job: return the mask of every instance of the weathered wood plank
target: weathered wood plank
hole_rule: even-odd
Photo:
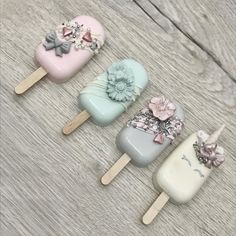
[[[142,9],[133,1],[80,1],[76,0],[60,1],[45,0],[41,1],[22,0],[20,5],[16,0],[4,1],[2,12],[1,45],[1,127],[2,167],[1,190],[2,196],[1,213],[3,235],[157,235],[204,235],[232,235],[235,231],[235,191],[236,181],[234,177],[236,173],[235,153],[236,112],[234,96],[231,92],[235,89],[235,85],[229,77],[210,56],[184,34],[169,20],[157,11],[151,3],[147,5],[140,1]],[[177,144],[176,143],[163,153],[160,158],[147,168],[139,169],[129,165],[109,187],[102,187],[99,179],[105,171],[120,155],[114,144],[116,135],[126,121],[154,95],[160,92],[183,103],[186,111],[186,128],[184,134],[178,139],[178,143],[200,127],[210,131],[223,122],[228,126],[220,140],[226,149],[226,163],[222,168],[215,170],[206,185],[189,204],[178,206],[168,204],[152,225],[145,227],[139,220],[157,194],[152,185],[151,178],[153,171]],[[59,23],[78,14],[89,14],[94,16],[105,25],[107,33],[107,42],[100,54],[93,59],[76,77],[62,85],[56,85],[46,79],[40,82],[23,96],[15,96],[14,91],[15,85],[36,68],[32,61],[34,49],[47,30]],[[62,136],[61,129],[66,121],[78,112],[76,97],[81,89],[85,85],[114,61],[125,57],[131,57],[143,63],[149,74],[151,80],[148,88],[136,103],[112,125],[104,128],[96,126],[89,122],[69,137]]]
[[[221,34],[214,34],[210,31],[215,30],[213,25],[209,25],[203,24],[201,25],[204,29],[204,33],[199,29],[198,28],[198,24],[191,23],[191,18],[192,17],[191,10],[185,8],[186,12],[187,10],[189,19],[185,19],[186,15],[179,5],[178,1],[178,7],[171,5],[169,1],[160,1],[152,0],[148,1],[142,0],[133,1],[146,13],[148,12],[149,17],[165,31],[172,35],[173,31],[173,27],[184,35],[198,47],[222,69],[230,80],[223,76],[219,79],[214,77],[208,78],[209,90],[221,91],[225,103],[231,106],[235,106],[236,94],[236,85],[235,87],[236,80],[234,76],[235,72],[236,72],[233,61],[236,60],[236,56],[232,50],[233,46],[230,42],[226,42],[221,44],[221,49],[219,46],[219,41],[222,40],[221,35],[226,33],[220,26],[218,30],[221,30]],[[233,31],[230,33],[226,31],[230,38],[226,37],[229,41],[233,41],[236,31]],[[193,56],[197,56],[195,52],[191,48],[183,44],[183,45]],[[187,27],[187,22],[192,25],[197,27],[192,33],[191,27]],[[183,15],[183,19],[177,21],[176,18],[178,14]],[[199,9],[198,7],[194,6],[195,2],[192,4],[192,6],[190,2],[191,9]],[[228,52],[223,54],[216,49],[219,49]],[[210,39],[208,45],[205,41],[206,37]],[[210,8],[208,9],[209,15],[211,14]],[[234,26],[231,20],[229,24]],[[205,33],[209,33],[209,37],[204,34]],[[202,16],[201,10],[200,12],[196,11]],[[204,1],[200,1],[203,5],[204,5]],[[194,18],[192,22],[196,22]],[[221,19],[216,18],[216,21]],[[212,42],[211,41],[215,42],[215,46]],[[181,2],[183,3],[182,8],[185,3]],[[229,57],[231,60],[229,63]],[[226,88],[227,92],[224,91]],[[163,10],[166,9],[166,12]],[[176,12],[174,13],[174,9]]]
[[[231,0],[220,1],[216,0],[207,1],[195,0],[186,1],[182,0],[181,1],[163,0],[150,0],[154,7],[172,21],[187,35],[205,51],[209,54],[218,65],[227,72],[230,77],[236,82],[236,72],[235,68],[236,58],[236,51],[235,53],[236,44],[235,40],[236,34],[236,13],[235,15],[236,7],[236,2]]]

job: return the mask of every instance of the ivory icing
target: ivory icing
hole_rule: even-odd
[[[164,162],[158,170],[154,173],[153,178],[153,182],[155,187],[160,191],[164,191],[170,198],[174,203],[185,203],[191,200],[205,182],[212,170],[206,167],[203,163],[201,164],[198,159],[194,150],[193,145],[198,139],[197,137],[197,133],[195,133],[190,136],[174,150],[168,158]]]

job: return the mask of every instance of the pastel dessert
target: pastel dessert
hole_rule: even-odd
[[[127,59],[120,61],[113,64],[102,74],[97,77],[94,81],[89,84],[80,92],[79,99],[79,106],[83,111],[78,115],[70,122],[63,128],[63,133],[67,135],[74,131],[77,128],[86,120],[91,117],[91,120],[96,124],[101,126],[105,126],[110,124],[124,112],[136,99],[146,87],[148,83],[148,76],[143,66],[139,63],[134,60],[130,59]]]
[[[210,174],[214,167],[220,166],[224,161],[224,152],[223,148],[217,145],[216,142],[221,133],[224,128],[224,124],[220,129],[216,131],[210,136],[202,130],[189,136],[183,143],[178,146],[157,170],[153,175],[153,181],[154,187],[162,193],[156,200],[144,216],[143,219],[143,224],[150,224],[154,218],[169,199],[173,202],[179,204],[186,203],[191,200],[200,189]]]
[[[94,54],[97,54],[104,43],[105,39],[105,34],[103,26],[95,19],[90,16],[78,16],[72,20],[61,24],[54,30],[48,32],[42,42],[37,47],[35,53],[35,61],[41,67],[23,81],[14,89],[17,94],[22,94],[34,84],[47,74],[49,79],[56,83],[62,83],[68,80],[74,75],[92,58]]]
[[[116,144],[118,148],[123,154],[121,158],[112,167],[101,179],[102,184],[106,185],[110,183],[115,177],[129,162],[138,167],[146,167],[158,157],[164,149],[168,147],[181,132],[183,127],[184,115],[183,109],[181,107],[177,102],[171,101],[162,95],[157,97],[152,98],[148,106],[138,112],[133,119],[129,120],[126,126],[118,133],[116,140]]]

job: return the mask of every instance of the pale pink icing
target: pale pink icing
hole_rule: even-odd
[[[56,56],[54,50],[46,51],[42,43],[40,43],[36,49],[35,56],[36,63],[45,69],[48,73],[50,80],[57,83],[62,83],[68,80],[80,70],[90,59],[94,54],[93,52],[86,50],[80,49],[76,51],[72,45],[69,53],[65,54],[61,57]],[[83,24],[85,29],[90,28],[92,33],[101,35],[99,38],[103,45],[105,38],[105,34],[103,26],[95,19],[89,16],[78,16],[71,21],[80,23],[78,24]]]

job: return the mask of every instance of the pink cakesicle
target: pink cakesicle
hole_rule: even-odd
[[[56,83],[62,83],[68,80],[74,75],[92,58],[94,54],[97,54],[104,43],[105,39],[105,34],[103,26],[95,19],[90,16],[79,16],[70,21],[63,23],[54,30],[47,33],[42,42],[37,46],[35,54],[35,61],[40,67],[28,77],[19,84],[15,89],[16,94],[22,94],[48,73],[50,80]]]

